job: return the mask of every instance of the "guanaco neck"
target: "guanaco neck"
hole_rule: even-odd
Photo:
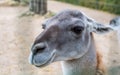
[[[63,75],[95,75],[96,72],[97,60],[96,52],[93,38],[91,38],[91,41],[88,52],[80,58],[72,60],[67,61],[63,61],[62,64]]]

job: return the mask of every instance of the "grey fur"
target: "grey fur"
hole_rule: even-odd
[[[115,29],[111,28],[115,26],[105,26],[102,24],[98,23],[91,19],[81,12],[76,10],[65,10],[46,20],[43,24],[44,31],[37,37],[34,43],[32,48],[32,52],[30,56],[30,61],[33,65],[41,67],[47,66],[49,64],[53,62],[60,61],[64,61],[63,65],[67,67],[67,69],[64,68],[66,71],[65,75],[73,75],[73,71],[76,75],[87,75],[87,74],[91,75],[95,75],[96,63],[97,65],[96,58],[96,53],[94,44],[94,40],[92,34],[92,32],[99,33],[103,33],[108,32]],[[78,29],[74,29],[79,33],[80,31],[80,34],[76,34],[72,29],[76,27],[76,26],[80,28]],[[87,68],[86,66],[87,64]]]

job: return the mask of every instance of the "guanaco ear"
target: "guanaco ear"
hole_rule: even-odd
[[[115,28],[119,28],[120,25],[110,24],[111,25],[106,25],[96,22],[93,20],[89,18],[87,18],[88,24],[88,25],[90,32],[101,33],[99,34],[103,33],[101,34],[106,33],[114,30],[118,30]],[[115,20],[115,21],[117,20],[113,19],[109,22],[111,22]]]
[[[119,16],[115,18],[110,21],[110,26],[111,26],[116,30],[120,29],[120,16]]]

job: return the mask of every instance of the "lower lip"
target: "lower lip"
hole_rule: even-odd
[[[55,57],[55,52],[50,59],[48,61],[41,65],[34,65],[37,67],[42,67],[46,66],[52,62],[54,57]]]

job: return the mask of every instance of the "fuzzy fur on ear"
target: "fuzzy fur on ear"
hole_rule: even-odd
[[[110,21],[110,26],[111,26],[115,29],[113,30],[117,30],[120,29],[120,16],[119,16],[115,18]]]
[[[110,28],[112,27],[108,25],[104,25],[97,22],[92,19],[88,18],[87,19],[89,30],[90,32],[94,32],[100,34],[106,33],[114,29]]]
[[[109,26],[104,25],[97,23],[95,24],[98,25],[93,28],[94,29],[93,32],[97,33],[101,33],[99,34],[103,33],[102,34],[105,33],[109,32],[113,30],[114,29]]]
[[[117,30],[120,28],[120,17],[116,17],[118,18],[115,18],[110,21],[110,25],[106,25],[98,23],[95,21],[89,18],[87,18],[88,23],[88,27],[90,27],[90,29],[89,29],[91,32],[100,33],[100,34],[103,33],[101,34],[106,33],[110,31]]]

